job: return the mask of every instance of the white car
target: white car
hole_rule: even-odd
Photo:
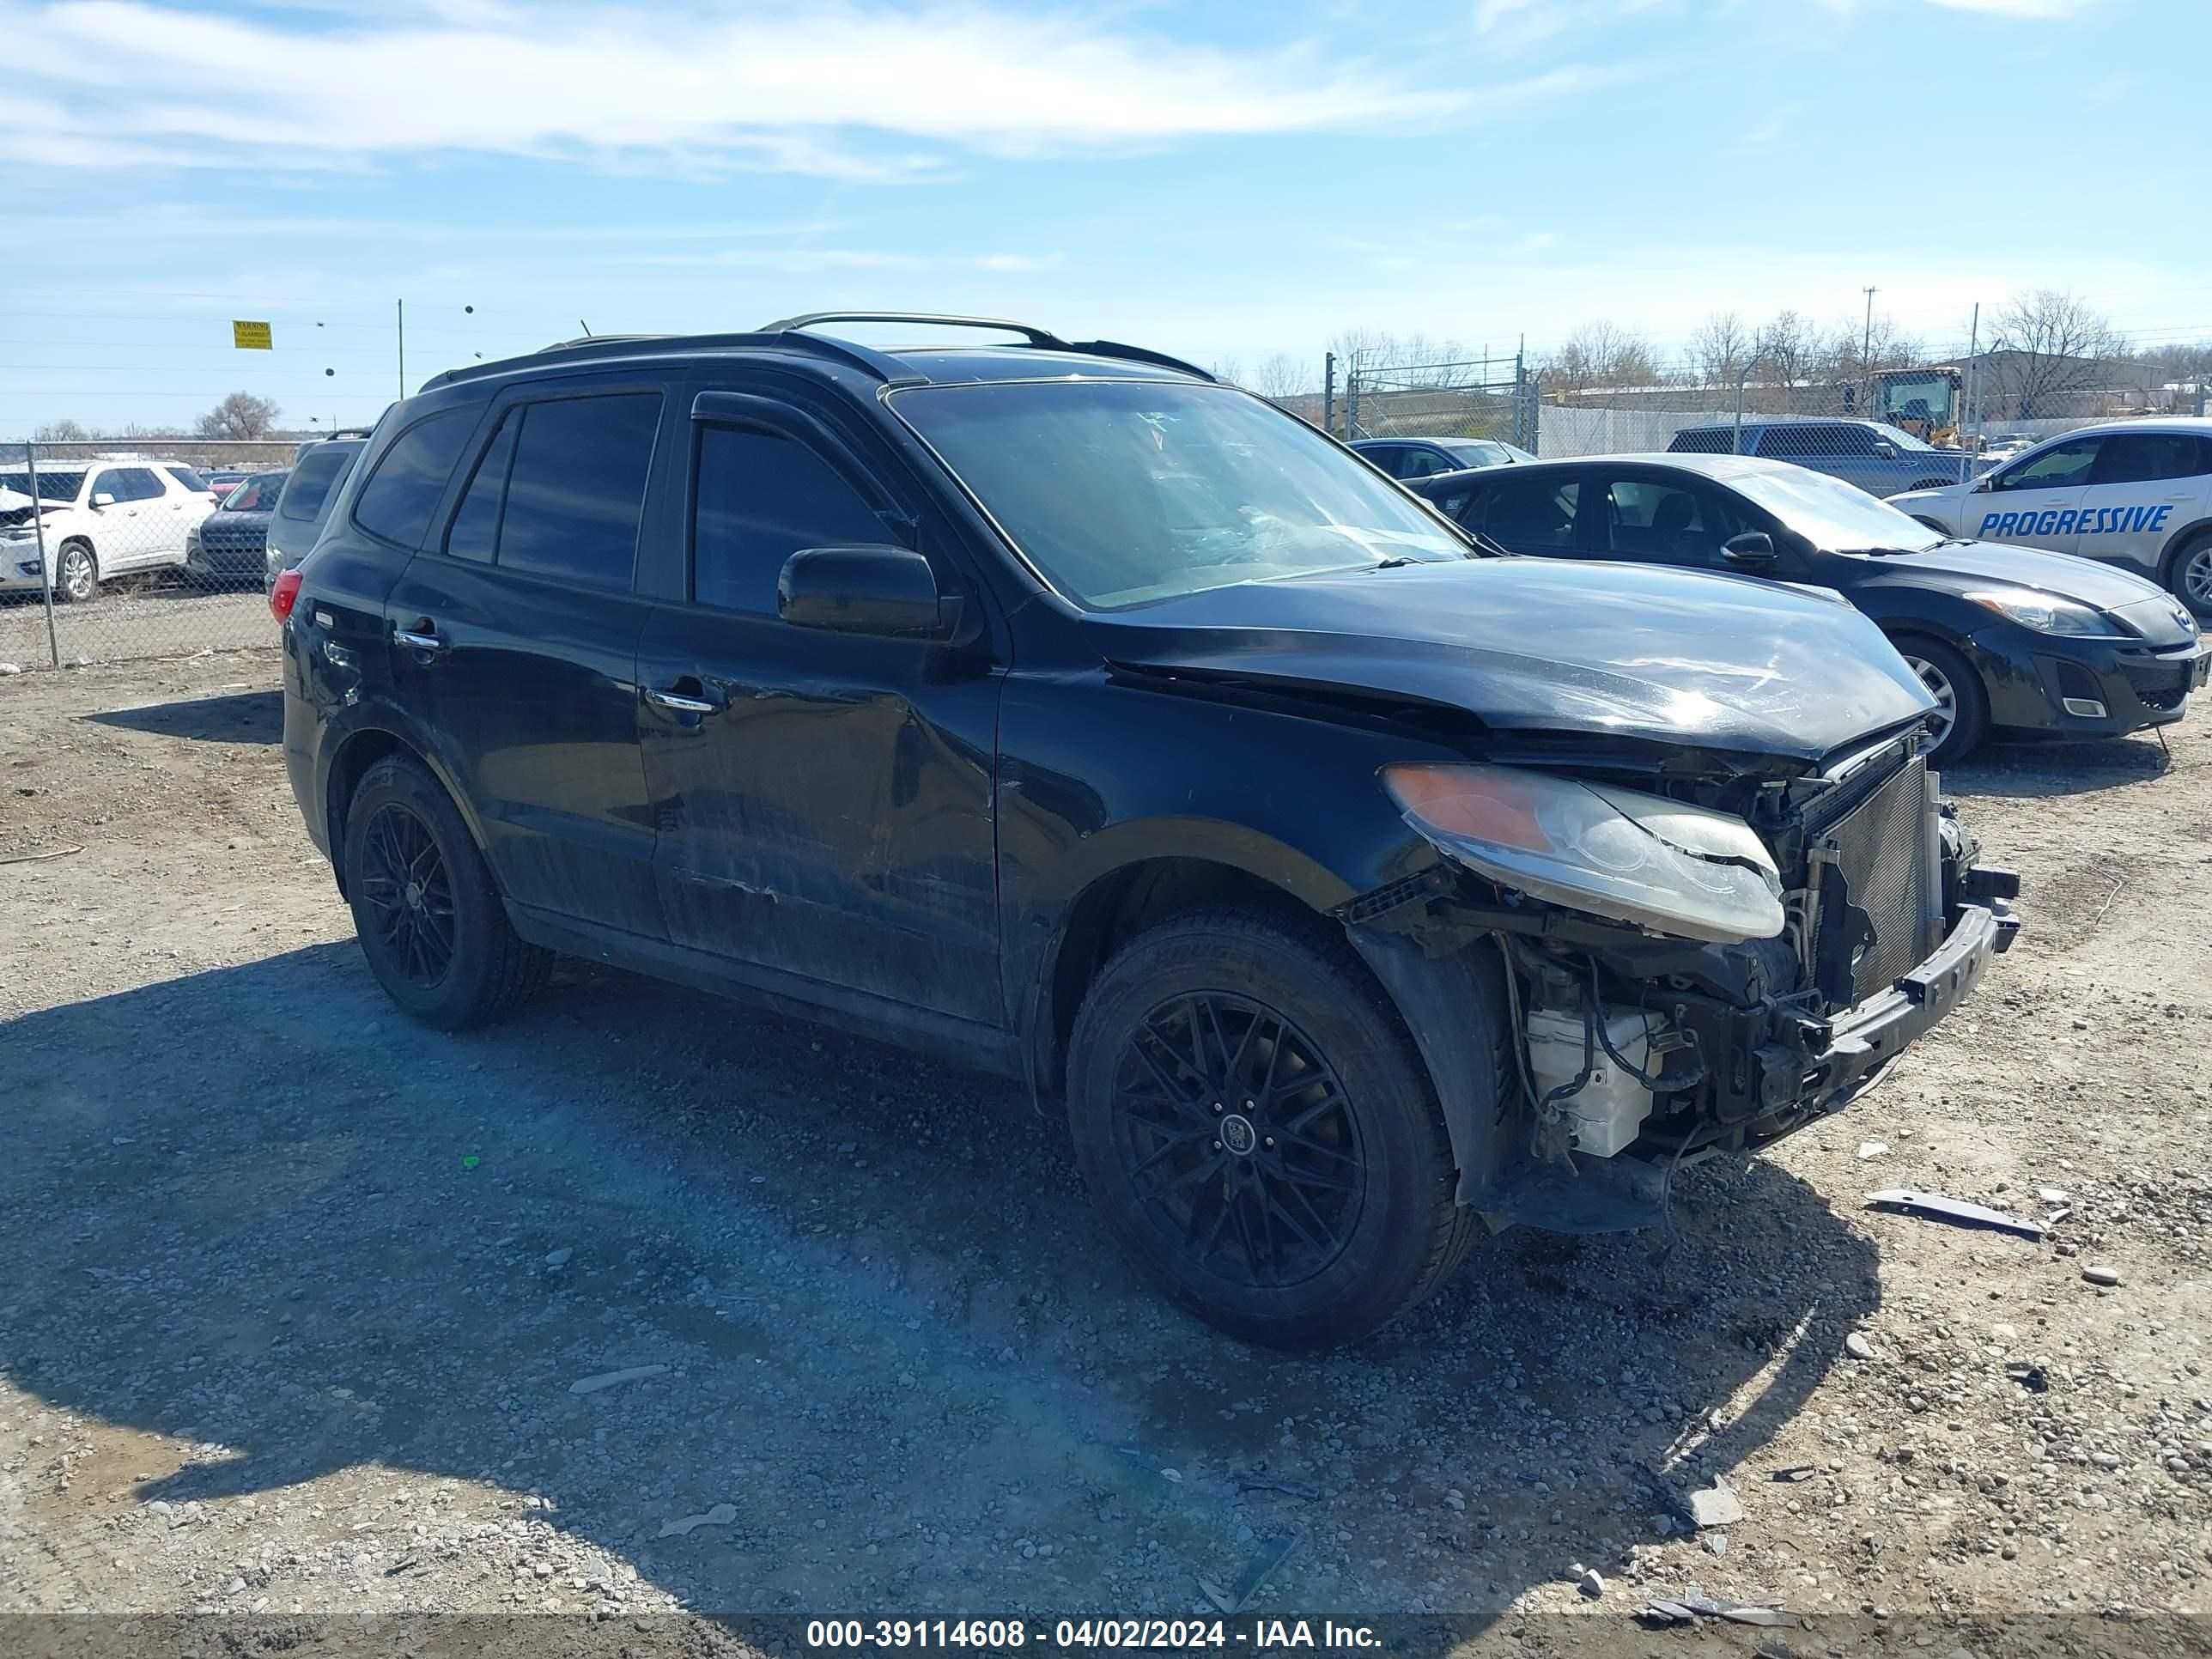
[[[39,465],[38,498],[47,555],[55,561],[55,599],[80,602],[94,597],[100,584],[120,576],[185,564],[191,532],[216,509],[204,482],[186,465],[131,454]],[[44,586],[27,468],[19,465],[12,471],[0,465],[0,592],[36,591]]]
[[[2134,568],[2162,584],[2202,617],[2212,618],[2212,418],[2177,417],[2130,420],[2082,428],[2045,440],[1971,483],[1891,495],[1890,503],[1941,532],[1976,539],[2031,545]]]

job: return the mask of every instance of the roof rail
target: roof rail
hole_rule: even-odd
[[[1197,365],[1148,349],[1104,340],[1071,343],[1045,329],[1009,319],[939,314],[889,312],[825,312],[803,314],[767,325],[763,332],[802,331],[826,322],[908,323],[1006,331],[1019,334],[1034,348],[1080,352],[1172,368],[1212,382],[1216,377]]]
[[[422,391],[461,383],[489,374],[509,372],[551,354],[577,360],[628,356],[643,347],[675,349],[762,348],[795,349],[836,359],[888,381],[915,379],[908,368],[894,359],[865,347],[830,337],[792,330],[690,335],[668,334],[603,335],[555,343],[537,352],[497,361],[472,363],[442,372],[422,383]]]
[[[771,333],[811,330],[819,324],[835,322],[899,323],[978,329],[1009,332],[1023,336],[1033,345],[1051,349],[1066,349],[1067,343],[1047,330],[1012,320],[959,315],[878,311],[807,313],[768,324],[759,331]]]

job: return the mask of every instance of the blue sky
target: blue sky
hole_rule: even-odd
[[[2075,289],[2148,343],[2212,336],[2203,167],[2212,137],[2190,66],[2212,62],[2212,5],[2196,0],[1300,0],[1199,6],[828,3],[742,5],[656,0],[617,8],[456,0],[212,5],[0,1],[19,74],[0,108],[0,176],[12,226],[0,283],[0,436],[50,420],[185,422],[236,386],[276,397],[288,420],[370,421],[398,389],[392,301],[408,304],[408,379],[579,332],[745,327],[797,310],[861,306],[990,313],[1247,365],[1279,350],[1308,362],[1349,328],[1540,349],[1600,316],[1674,346],[1714,308],[1856,318],[1871,283],[1879,309],[1931,343],[1963,341],[1968,307],[2037,286]],[[234,352],[231,318],[270,319],[277,351]]]

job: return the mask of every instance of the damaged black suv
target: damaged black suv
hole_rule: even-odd
[[[1185,1307],[1246,1339],[1305,1346],[1359,1336],[1434,1290],[1485,1228],[1626,1229],[1657,1221],[1671,1168],[1708,1149],[1752,1150],[1839,1108],[1965,997],[2012,934],[2010,876],[1983,866],[1926,763],[1930,698],[1871,622],[1831,598],[1729,576],[1499,556],[1300,420],[1156,352],[990,323],[1005,343],[877,349],[837,336],[864,322],[939,333],[953,320],[846,313],[730,336],[586,340],[439,376],[380,423],[312,555],[270,596],[285,629],[285,758],[309,830],[331,859],[375,976],[419,1020],[457,1029],[508,1010],[563,951],[755,1000],[1011,1073],[1066,1110],[1078,1159],[1110,1232]]]

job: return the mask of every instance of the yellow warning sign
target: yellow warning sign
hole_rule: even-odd
[[[271,325],[268,321],[234,320],[233,325],[234,348],[241,349],[273,349]]]

